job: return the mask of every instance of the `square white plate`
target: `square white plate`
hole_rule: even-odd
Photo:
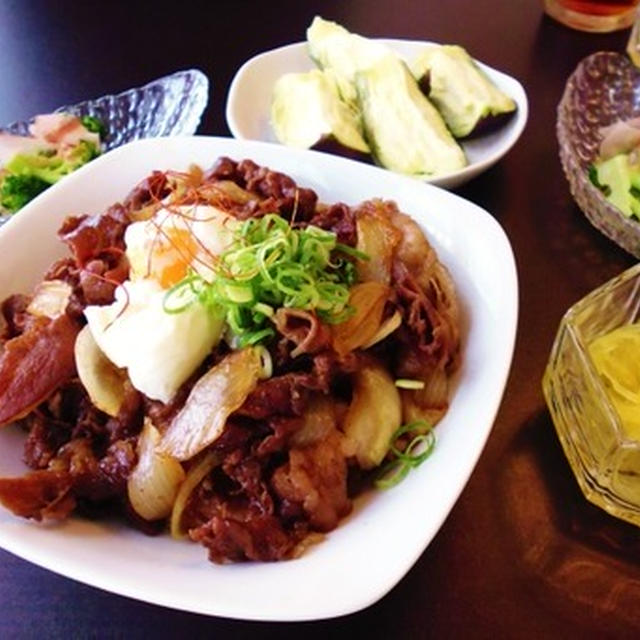
[[[300,185],[315,188],[323,201],[355,204],[374,195],[394,200],[421,224],[456,282],[463,309],[463,356],[449,411],[437,428],[437,443],[433,456],[395,488],[385,492],[371,492],[356,501],[354,512],[320,543],[312,547],[299,559],[280,563],[216,566],[207,561],[205,549],[195,543],[174,541],[167,535],[151,538],[117,523],[91,522],[75,518],[56,526],[44,526],[19,519],[0,508],[0,546],[27,560],[84,583],[152,603],[189,611],[244,619],[295,620],[326,618],[357,611],[381,598],[403,577],[437,532],[463,488],[483,448],[498,409],[512,357],[517,320],[517,277],[511,247],[499,224],[480,207],[441,189],[380,169],[322,153],[294,150],[277,145],[217,138],[195,137],[151,139],[134,142],[100,157],[39,196],[0,229],[0,250],[5,268],[0,271],[0,299],[14,292],[29,291],[52,261],[66,252],[55,233],[65,215],[100,212],[116,200],[122,200],[135,184],[155,169],[186,169],[192,162],[208,168],[221,154],[237,159],[248,158],[291,175]],[[11,427],[0,430],[0,476],[24,472],[21,461],[23,433]]]
[[[270,109],[273,88],[277,79],[285,73],[310,71],[315,66],[308,54],[306,42],[300,42],[268,51],[252,58],[242,65],[232,80],[227,98],[226,113],[227,124],[235,138],[278,142],[270,124]],[[466,182],[492,166],[506,154],[520,137],[528,118],[528,102],[525,90],[517,80],[484,64],[478,63],[498,87],[509,95],[517,103],[517,110],[509,120],[496,130],[462,142],[462,146],[469,161],[468,167],[426,181],[445,188],[453,188]],[[386,45],[407,61],[412,59],[431,42],[394,39],[380,39],[381,43]]]

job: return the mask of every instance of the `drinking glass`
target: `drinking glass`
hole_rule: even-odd
[[[609,32],[629,27],[634,22],[637,6],[640,0],[543,0],[545,12],[558,21],[572,28],[584,31],[599,32]]]

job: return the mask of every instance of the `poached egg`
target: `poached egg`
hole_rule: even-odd
[[[130,264],[130,278],[116,289],[115,300],[111,305],[86,307],[85,314],[93,338],[106,357],[118,367],[126,369],[133,386],[150,398],[167,403],[203,361],[220,339],[224,329],[224,318],[196,301],[179,313],[166,313],[164,303],[167,291],[191,272],[195,272],[207,281],[213,278],[215,260],[233,241],[237,220],[220,209],[207,205],[191,205],[159,209],[151,219],[130,224],[125,233],[126,255]]]

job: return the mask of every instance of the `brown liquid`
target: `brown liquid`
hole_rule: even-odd
[[[590,15],[599,16],[613,16],[626,13],[629,9],[638,4],[638,0],[556,0],[556,4],[561,6],[568,10]]]

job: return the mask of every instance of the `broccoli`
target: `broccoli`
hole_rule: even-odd
[[[89,115],[85,115],[80,118],[81,122],[86,129],[91,132],[99,134],[101,141],[105,138],[107,133],[106,128],[103,122],[94,116]]]
[[[57,152],[41,151],[34,153],[20,153],[15,155],[5,166],[3,171],[0,175],[0,207],[12,213],[19,209],[41,192],[51,185],[101,154],[99,148],[91,142],[81,139],[76,145],[69,149]]]
[[[17,154],[4,166],[10,174],[22,176],[34,176],[49,184],[53,184],[66,175],[98,156],[100,152],[93,143],[81,139],[73,148],[62,153],[41,152],[28,154],[24,153]]]
[[[75,146],[63,153],[64,163],[63,170],[60,177],[75,170],[99,156],[101,152],[99,148],[91,142],[84,140],[80,140]]]
[[[49,187],[49,183],[34,175],[18,175],[6,174],[0,180],[0,206],[13,214],[43,191]]]

